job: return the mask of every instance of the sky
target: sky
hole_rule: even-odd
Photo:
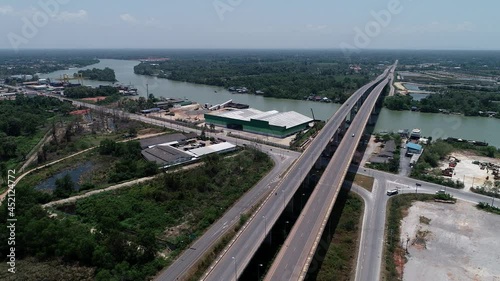
[[[500,0],[471,1],[467,0],[286,0],[146,0],[139,1],[123,0],[11,0],[0,0],[0,48],[16,50],[26,48],[76,48],[81,49],[104,48],[221,48],[252,49],[256,48],[275,49],[442,49],[500,50],[500,20],[497,13],[500,9]]]

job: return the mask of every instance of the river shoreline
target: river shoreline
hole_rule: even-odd
[[[131,60],[99,59],[101,62],[79,69],[103,68],[108,67],[114,69],[119,84],[132,85],[138,89],[139,96],[145,97],[148,91],[158,97],[168,97],[185,98],[199,103],[220,104],[231,99],[235,102],[249,105],[254,108],[264,111],[277,110],[281,112],[294,111],[312,117],[312,111],[316,119],[323,120],[329,119],[338,109],[341,105],[334,103],[328,103],[300,100],[270,98],[251,94],[234,94],[221,87],[175,81],[167,79],[134,74],[134,67],[141,61]],[[492,146],[500,147],[500,120],[495,118],[473,117],[458,115],[450,115],[438,113],[427,113],[407,111],[394,111],[383,108],[380,113],[375,128],[375,132],[386,131],[397,131],[401,129],[421,128],[423,136],[430,136],[434,139],[452,137],[466,139],[473,139],[487,142]],[[64,74],[74,73],[75,69],[52,72],[47,74],[41,74],[41,78],[57,78]],[[97,86],[103,84],[109,85],[113,83],[84,80],[84,85]]]

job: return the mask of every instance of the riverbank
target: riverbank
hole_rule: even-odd
[[[122,84],[133,85],[137,88],[140,97],[146,97],[147,89],[157,97],[171,97],[186,98],[199,103],[220,104],[232,99],[234,102],[247,104],[262,111],[276,110],[281,112],[294,111],[312,117],[311,109],[314,113],[315,120],[328,120],[338,109],[340,104],[308,101],[270,98],[251,94],[233,94],[224,88],[220,87],[172,81],[172,80],[134,74],[134,66],[138,65],[141,61],[128,60],[100,59],[100,63],[80,69],[103,68],[108,67],[115,70],[117,80]],[[386,131],[395,131],[405,128],[421,128],[424,135],[433,137],[433,139],[452,137],[466,139],[479,139],[500,148],[500,120],[492,118],[458,116],[452,115],[406,111],[394,111],[383,108],[380,114],[375,128],[375,132]],[[79,69],[73,69],[69,71],[58,71],[47,74],[43,74],[43,78],[58,78],[64,74],[72,74]],[[88,80],[84,80],[85,85],[97,86],[106,83]]]

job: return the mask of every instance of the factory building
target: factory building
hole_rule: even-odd
[[[275,110],[264,112],[251,108],[247,109],[237,110],[228,110],[221,113],[207,113],[204,115],[206,124],[212,124],[242,131],[265,135],[282,138],[289,136],[308,128],[313,119],[293,111],[281,113]]]

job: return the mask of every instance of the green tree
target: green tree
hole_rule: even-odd
[[[74,183],[71,178],[70,174],[66,174],[65,176],[56,180],[55,185],[54,195],[58,197],[59,198],[67,198],[73,192],[74,188]]]

